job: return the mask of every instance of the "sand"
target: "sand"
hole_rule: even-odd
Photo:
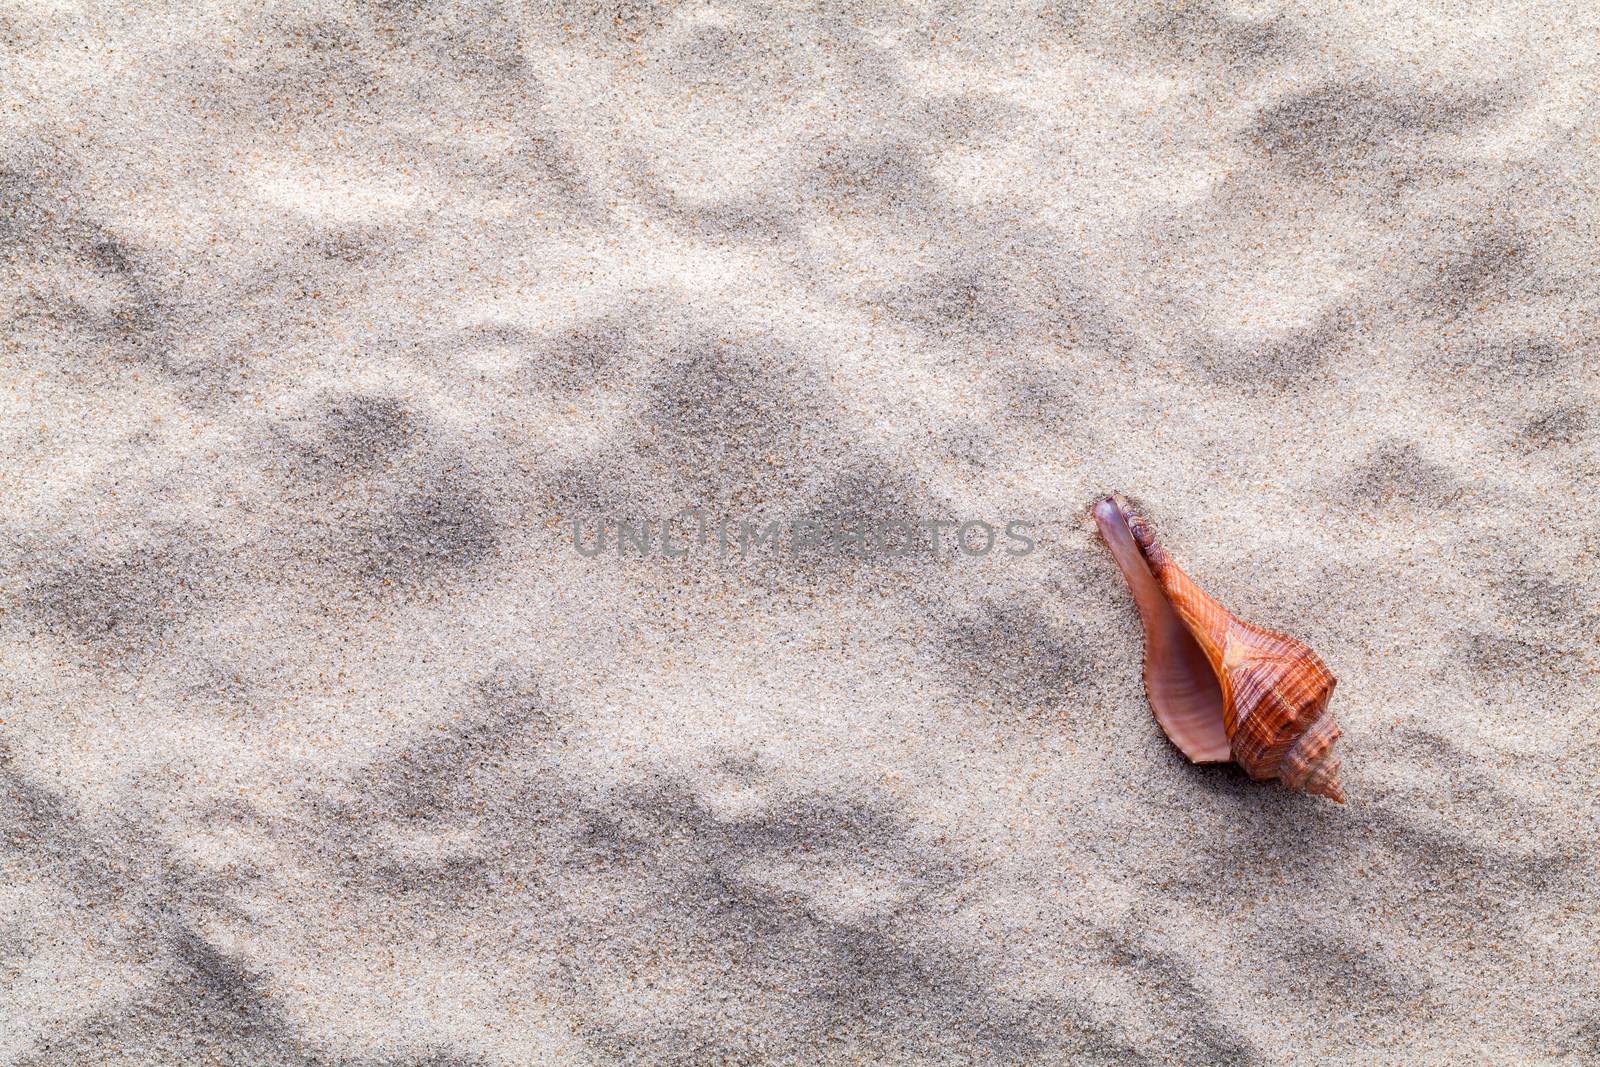
[[[1600,1063],[1600,16],[1593,4],[221,3],[181,12],[119,4],[8,3],[0,14],[0,1062],[10,1064]],[[1126,492],[1150,517],[1178,561],[1249,620],[1294,633],[1320,652],[1338,677],[1346,806],[1186,763],[1155,727],[1142,692],[1140,632],[1131,598],[1088,519],[1101,493]],[[985,523],[892,556],[835,535],[840,524]],[[673,523],[668,554],[574,544],[574,523]]]

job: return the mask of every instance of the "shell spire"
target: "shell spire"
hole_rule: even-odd
[[[1094,518],[1136,599],[1146,636],[1145,686],[1156,718],[1169,737],[1193,762],[1237,761],[1253,779],[1278,779],[1284,786],[1345,802],[1338,775],[1342,759],[1333,748],[1341,733],[1328,706],[1336,680],[1320,657],[1301,641],[1239,619],[1201,589],[1171,559],[1148,526],[1119,494],[1097,502]]]

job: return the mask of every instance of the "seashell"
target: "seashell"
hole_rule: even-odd
[[[1119,494],[1097,502],[1093,516],[1134,596],[1146,635],[1145,684],[1154,715],[1168,737],[1194,763],[1238,762],[1253,779],[1276,779],[1290,788],[1345,802],[1338,778],[1341,758],[1333,749],[1341,733],[1328,706],[1336,681],[1321,658],[1301,641],[1238,619],[1202,590],[1170,559],[1147,525]]]

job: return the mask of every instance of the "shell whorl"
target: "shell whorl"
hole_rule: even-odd
[[[1195,639],[1222,688],[1221,717],[1233,758],[1255,779],[1278,779],[1287,787],[1345,801],[1338,779],[1341,759],[1333,748],[1341,733],[1328,706],[1336,681],[1321,658],[1300,640],[1240,620],[1203,591],[1173,562],[1145,520],[1119,495],[1109,498],[1120,512],[1152,573],[1179,618]]]
[[[1336,680],[1316,653],[1296,639],[1234,619],[1223,660],[1224,720],[1235,758],[1254,779],[1279,778],[1287,786],[1344,800],[1337,781],[1338,759],[1331,750],[1340,733],[1328,706]]]

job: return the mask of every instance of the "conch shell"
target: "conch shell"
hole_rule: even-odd
[[[1172,562],[1147,525],[1119,494],[1097,502],[1093,516],[1134,596],[1146,634],[1145,683],[1154,715],[1169,738],[1194,763],[1238,762],[1254,780],[1277,779],[1287,787],[1345,802],[1338,778],[1341,758],[1333,749],[1341,733],[1328,706],[1336,681],[1321,658],[1302,642],[1236,618],[1203,591]]]

